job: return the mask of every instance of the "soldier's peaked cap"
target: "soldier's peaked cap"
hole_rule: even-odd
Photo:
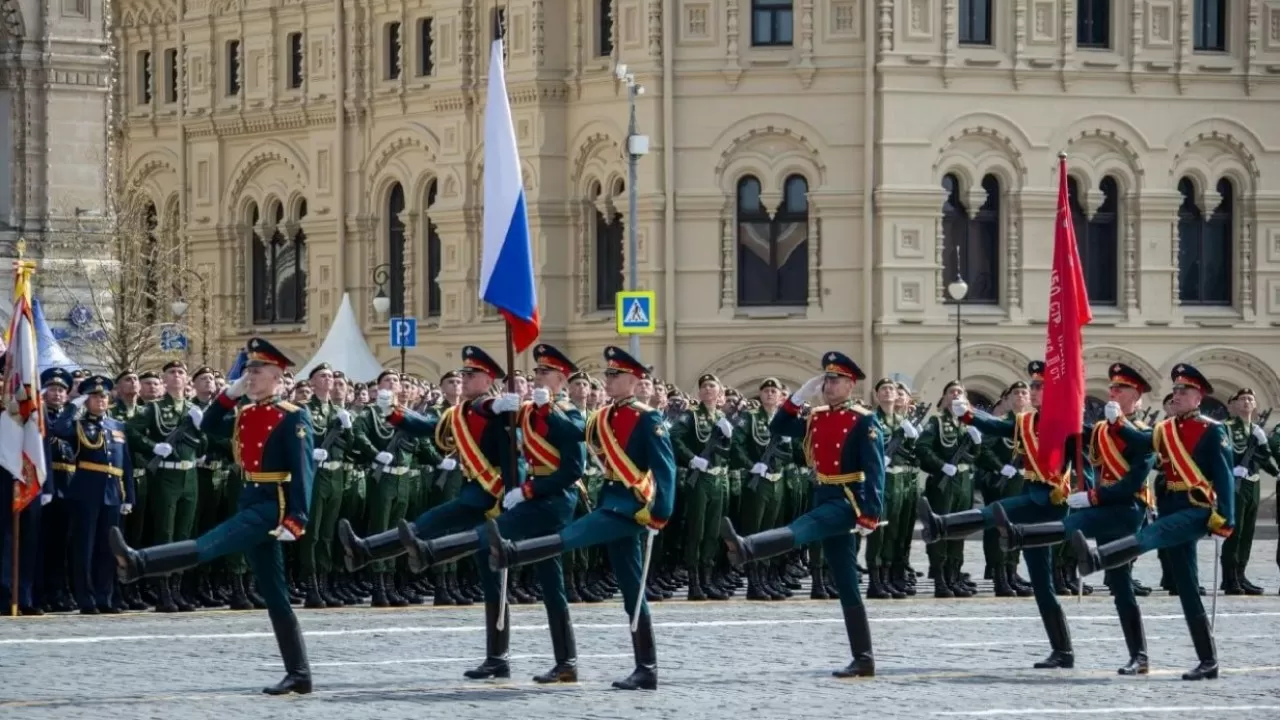
[[[216,372],[212,367],[206,366],[200,366],[191,377],[193,381],[204,375],[208,375],[212,377],[216,377]]]
[[[782,383],[776,378],[772,377],[769,377],[762,381],[758,389],[762,391],[766,389],[771,388],[779,390],[783,389]]]
[[[1034,360],[1028,363],[1027,372],[1029,377],[1032,382],[1042,382],[1044,378],[1045,368],[1045,363],[1040,360]]]
[[[308,378],[312,378],[320,372],[327,371],[333,372],[333,368],[331,364],[327,362],[322,362],[313,368],[308,374]]]
[[[1109,367],[1108,376],[1111,384],[1129,386],[1137,389],[1142,393],[1149,393],[1153,389],[1147,380],[1135,369],[1123,363],[1116,362]]]
[[[823,369],[828,377],[845,377],[856,380],[865,380],[865,374],[853,360],[843,353],[836,351],[828,351],[822,358]]]
[[[57,367],[50,368],[41,373],[40,379],[42,388],[53,387],[57,387],[70,388],[72,378],[69,372],[62,368]]]
[[[896,388],[896,381],[889,377],[884,377],[876,381],[874,389],[877,393],[880,388],[887,385],[892,386]]]
[[[577,371],[577,366],[565,354],[551,344],[540,343],[534,347],[533,356],[538,369],[557,371],[567,376],[571,375]]]
[[[246,345],[247,360],[246,367],[274,366],[283,370],[293,366],[293,362],[281,351],[268,341],[258,336],[250,339]]]
[[[80,388],[80,392],[87,395],[94,394],[108,394],[114,389],[114,384],[112,380],[105,376],[101,375],[92,375],[82,382]]]
[[[1175,387],[1189,387],[1197,389],[1203,394],[1209,395],[1213,393],[1213,387],[1207,378],[1196,368],[1190,364],[1180,363],[1174,367],[1171,373],[1171,379]]]
[[[467,345],[462,348],[463,365],[461,369],[464,372],[479,372],[487,374],[495,380],[505,379],[506,374],[500,365],[486,352],[478,346]]]
[[[1233,394],[1230,400],[1234,401],[1246,396],[1256,396],[1254,390],[1248,387],[1242,387]]]
[[[115,382],[117,383],[121,380],[128,377],[132,376],[136,378],[137,374],[134,370],[130,368],[126,368],[120,372],[115,376]]]
[[[607,371],[612,374],[621,373],[631,374],[644,379],[649,376],[648,368],[622,348],[614,346],[610,346],[605,349],[604,353]]]

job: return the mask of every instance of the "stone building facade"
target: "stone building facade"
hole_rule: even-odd
[[[843,349],[873,376],[898,374],[930,398],[956,373],[956,305],[945,294],[959,263],[970,292],[962,304],[961,373],[976,392],[993,396],[1043,351],[1059,150],[1069,153],[1075,219],[1096,317],[1085,338],[1092,388],[1102,394],[1109,362],[1129,362],[1163,386],[1173,364],[1194,361],[1217,381],[1222,395],[1253,386],[1264,406],[1280,401],[1280,122],[1280,4],[1260,1],[934,0],[438,0],[431,2],[188,0],[180,19],[149,0],[119,0],[132,206],[156,207],[163,227],[188,244],[226,352],[249,334],[263,334],[304,359],[319,345],[344,293],[350,293],[374,351],[391,363],[386,319],[374,316],[375,268],[387,264],[393,309],[420,318],[420,347],[409,354],[409,369],[432,377],[456,365],[463,342],[500,350],[502,323],[478,301],[484,103],[490,40],[505,34],[509,91],[532,225],[545,339],[597,368],[600,346],[616,341],[612,297],[634,261],[641,287],[658,293],[659,332],[642,340],[643,355],[664,376],[686,386],[706,371],[744,388],[775,375],[795,384],[813,374],[824,349]],[[638,160],[637,256],[626,254],[628,91],[613,70],[623,62],[647,91],[636,98],[637,127],[651,138],[651,152]]]

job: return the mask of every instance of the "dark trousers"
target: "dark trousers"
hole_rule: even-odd
[[[826,562],[840,596],[841,605],[847,607],[858,606],[864,603],[860,592],[856,558],[858,546],[858,537],[849,533],[856,523],[856,516],[852,505],[844,498],[819,502],[814,498],[815,507],[787,525],[794,535],[797,547],[820,541]]]
[[[82,609],[111,607],[115,583],[115,563],[107,540],[110,529],[120,524],[120,506],[76,502],[71,505],[72,584],[77,605]]]
[[[43,508],[38,497],[19,515],[19,557],[18,602],[21,607],[35,607],[41,600],[39,591],[42,571],[40,564],[42,539],[41,530]],[[11,506],[5,505],[0,513],[0,550],[0,589],[4,590],[0,603],[7,609],[11,597],[12,567],[13,517]],[[0,471],[0,486],[10,491],[4,495],[11,503],[13,481],[7,472]]]
[[[598,509],[569,524],[559,532],[565,552],[597,545],[604,545],[622,595],[625,612],[630,616],[635,612],[637,598],[641,604],[641,614],[646,616],[650,613],[647,603],[641,595],[641,575],[643,567],[643,551],[646,529],[631,517],[606,509]]]

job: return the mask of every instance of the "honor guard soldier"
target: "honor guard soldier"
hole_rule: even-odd
[[[900,518],[903,514],[904,501],[912,486],[916,484],[916,472],[912,465],[913,460],[912,447],[921,434],[910,419],[897,411],[899,393],[897,383],[889,378],[883,378],[875,383],[876,417],[886,430],[885,518]],[[868,573],[867,598],[885,599],[905,599],[906,591],[895,585],[890,575],[896,538],[894,534],[900,529],[891,522],[867,537],[866,562]],[[889,446],[890,442],[894,446],[891,453]]]
[[[71,460],[75,470],[66,490],[71,516],[72,571],[74,594],[81,614],[121,613],[121,598],[113,596],[115,581],[108,537],[110,530],[119,527],[122,514],[127,515],[133,510],[134,488],[124,423],[107,415],[113,382],[104,376],[94,376],[81,381],[78,396],[48,429],[50,435],[67,443],[71,450]]]
[[[734,444],[735,464],[747,470],[747,480],[743,489],[740,519],[743,531],[749,535],[764,530],[776,527],[784,500],[786,470],[793,456],[793,442],[790,437],[772,434],[770,424],[785,396],[780,382],[775,378],[765,378],[759,387],[760,406],[741,412],[741,425],[742,441]],[[752,565],[747,568],[747,600],[783,600],[786,596],[774,580],[776,569]]]
[[[133,582],[144,577],[162,577],[241,551],[247,556],[258,590],[264,598],[287,675],[280,683],[263,689],[266,694],[311,693],[312,681],[301,628],[291,607],[285,575],[281,542],[291,542],[305,534],[314,471],[312,427],[308,410],[280,399],[283,371],[293,363],[265,339],[253,338],[247,343],[246,373],[220,394],[201,421],[202,432],[231,435],[237,463],[242,466],[244,482],[237,513],[201,537],[138,550],[130,548],[117,528],[109,536],[122,582]]]
[[[823,359],[824,373],[809,380],[787,400],[771,422],[771,432],[804,440],[806,456],[819,482],[812,495],[812,509],[783,528],[761,532],[744,538],[738,535],[729,519],[722,520],[721,535],[734,566],[772,557],[820,540],[837,587],[854,660],[846,667],[833,673],[837,677],[870,677],[876,674],[869,625],[859,588],[856,559],[858,539],[876,531],[883,508],[884,486],[884,427],[874,414],[856,405],[852,397],[857,382],[866,376],[851,359],[839,352],[827,352]],[[805,400],[820,391],[827,404],[814,408],[807,418],[801,415]]]
[[[729,596],[714,582],[712,572],[718,549],[716,537],[720,519],[726,514],[725,502],[730,492],[728,472],[734,425],[719,408],[722,386],[716,375],[704,374],[698,380],[698,402],[681,414],[671,427],[671,441],[683,475],[681,485],[687,488],[682,509],[686,529],[684,551],[686,570],[689,577],[687,600],[727,600]]]
[[[1169,567],[1200,664],[1182,675],[1184,680],[1217,679],[1219,670],[1211,623],[1199,594],[1193,590],[1198,586],[1196,544],[1207,532],[1226,539],[1232,536],[1235,520],[1235,497],[1230,436],[1224,426],[1199,412],[1203,397],[1213,393],[1212,385],[1199,370],[1188,364],[1178,364],[1171,373],[1174,390],[1171,408],[1174,415],[1158,423],[1152,432],[1142,431],[1124,418],[1115,419],[1121,439],[1141,452],[1155,451],[1166,477],[1165,489],[1157,499],[1160,517],[1136,533],[1091,549],[1084,533],[1078,530],[1070,537],[1082,575],[1126,565],[1149,550],[1169,548]]]
[[[1122,416],[1141,431],[1148,428],[1137,418],[1142,395],[1151,391],[1151,386],[1136,370],[1122,363],[1114,363],[1109,370],[1109,401],[1105,408],[1106,418],[1089,429],[1089,460],[1095,468],[1096,484],[1092,490],[1073,493],[1066,500],[1072,510],[1064,520],[1025,525],[1011,525],[1002,504],[993,507],[1003,549],[1010,550],[1058,545],[1077,531],[1105,543],[1137,532],[1154,506],[1153,498],[1146,479],[1155,465],[1155,456],[1147,443],[1131,444],[1125,441],[1116,420]],[[1148,674],[1149,666],[1144,628],[1131,577],[1131,564],[1126,563],[1107,570],[1106,582],[1113,596],[1130,659],[1118,672],[1123,675]]]
[[[579,488],[586,462],[584,439],[585,418],[564,393],[569,377],[578,369],[561,351],[544,343],[534,347],[535,385],[528,403],[512,392],[493,400],[490,409],[505,426],[506,413],[515,412],[522,439],[522,453],[529,477],[504,495],[497,525],[504,537],[520,539],[558,533],[572,518],[580,496]],[[549,672],[533,677],[538,683],[577,682],[577,653],[563,578],[561,559],[558,555],[535,565],[549,622],[555,665]],[[409,553],[409,566],[416,574],[488,547],[483,527],[426,541],[420,540],[416,525],[400,521],[400,538]],[[508,655],[510,628],[507,618],[497,627],[499,599],[496,578],[482,562],[486,612],[486,661],[466,676],[477,679],[511,676]],[[465,467],[471,464],[457,439],[466,432],[459,428],[445,428],[443,437],[452,438]],[[456,412],[445,411],[449,422],[457,422]],[[429,522],[420,526],[431,530]]]
[[[1023,494],[982,507],[939,516],[932,512],[927,500],[922,497],[918,509],[922,539],[927,543],[964,536],[996,526],[994,510],[999,506],[1014,523],[1031,523],[1060,521],[1068,511],[1067,498],[1071,493],[1070,474],[1063,468],[1046,468],[1041,466],[1038,427],[1044,368],[1044,362],[1034,361],[1027,366],[1031,379],[1031,403],[1034,410],[1022,413],[1009,420],[973,413],[966,399],[957,398],[950,401],[950,412],[964,424],[996,437],[1014,439],[1016,457],[1021,463],[1025,482]],[[1049,547],[1027,547],[1024,553],[1037,605],[1053,651],[1045,660],[1034,664],[1035,669],[1073,668],[1074,653],[1066,618],[1053,589],[1053,565]],[[1075,457],[1075,438],[1067,438],[1065,457],[1068,461]],[[1092,470],[1087,466],[1083,469],[1086,487],[1092,485]]]
[[[1228,404],[1232,416],[1224,423],[1232,443],[1233,457],[1233,475],[1236,479],[1237,514],[1236,531],[1222,544],[1221,557],[1223,578],[1221,589],[1228,595],[1261,595],[1265,591],[1246,577],[1245,568],[1248,563],[1256,525],[1260,499],[1260,473],[1264,471],[1274,476],[1280,475],[1280,470],[1268,446],[1265,429],[1255,421],[1257,402],[1253,389],[1241,388],[1232,397]]]
[[[626,690],[657,689],[657,656],[652,621],[645,595],[645,573],[653,559],[645,557],[641,544],[668,524],[674,504],[676,466],[670,439],[660,413],[633,399],[638,381],[649,376],[648,368],[621,348],[611,346],[605,349],[606,387],[612,403],[603,407],[588,420],[585,433],[587,448],[594,453],[605,467],[606,480],[596,509],[566,526],[557,534],[516,541],[504,540],[497,524],[489,520],[490,567],[497,571],[560,557],[563,553],[604,544],[623,596],[624,608],[632,619],[631,632],[636,667],[629,677],[613,682],[613,687]]]
[[[334,372],[330,363],[319,363],[307,376],[314,391],[307,404],[316,437],[316,446],[313,452],[316,469],[308,532],[300,543],[301,567],[305,577],[306,593],[305,603],[307,608],[339,607],[346,604],[337,594],[330,575],[335,569],[332,556],[335,534],[346,481],[345,458],[352,439],[353,418],[333,396]]]

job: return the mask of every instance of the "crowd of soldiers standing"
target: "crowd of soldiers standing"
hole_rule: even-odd
[[[399,403],[431,417],[458,402],[462,379],[451,371],[434,383],[387,369],[371,384],[354,382],[326,363],[301,378],[286,375],[287,397],[310,411],[315,430],[316,472],[307,533],[285,549],[293,601],[312,609],[369,603],[378,608],[413,604],[468,605],[483,598],[479,575],[469,561],[434,568],[428,577],[410,574],[402,556],[353,573],[344,568],[335,530],[342,517],[362,536],[382,532],[456,496],[466,481],[455,457],[441,453],[432,440],[399,434],[370,403],[380,390],[391,391]],[[799,592],[806,577],[814,600],[838,597],[818,544],[740,571],[729,565],[719,538],[720,519],[728,516],[745,535],[785,525],[807,510],[813,477],[800,443],[771,435],[768,422],[790,392],[780,380],[768,378],[746,395],[707,373],[690,396],[663,381],[643,380],[636,398],[665,414],[679,470],[675,515],[655,543],[646,596],[654,602],[682,594],[690,600],[726,600],[744,588],[747,600],[783,600]],[[868,599],[900,599],[917,594],[917,580],[928,577],[935,598],[966,598],[978,594],[979,583],[966,571],[963,539],[928,545],[926,572],[917,572],[911,558],[917,499],[922,492],[940,514],[1021,494],[1022,477],[1011,441],[986,438],[938,408],[965,391],[953,382],[937,403],[915,399],[904,384],[884,378],[876,383],[870,407],[893,434],[886,438],[885,524],[864,543]],[[157,372],[121,372],[115,377],[110,415],[124,424],[131,456],[132,492],[102,501],[119,503],[119,521],[131,546],[155,545],[196,537],[234,513],[241,482],[230,442],[206,438],[199,430],[201,413],[227,383],[221,372],[205,366],[192,371],[175,359]],[[153,609],[161,613],[225,607],[237,610],[265,607],[239,555],[149,584],[120,586],[109,606],[98,606],[83,588],[105,576],[92,568],[111,559],[102,549],[71,541],[72,508],[66,489],[77,462],[67,441],[46,440],[52,491],[41,503],[39,529],[23,556],[35,558],[33,600],[23,606],[23,614],[77,611],[88,614]],[[1259,502],[1261,473],[1278,474],[1280,426],[1259,444],[1254,394],[1245,388],[1230,399],[1227,424],[1235,446],[1239,512],[1235,535],[1223,545],[1223,592],[1254,595],[1264,591],[1245,577]],[[568,552],[563,561],[570,602],[601,602],[619,591],[602,549]],[[1031,596],[1031,584],[1018,573],[1019,553],[1002,551],[992,530],[983,539],[986,578],[997,596]],[[41,376],[49,424],[65,412],[89,373],[52,369]],[[600,379],[578,372],[569,379],[568,400],[589,414],[607,401]],[[998,417],[1031,409],[1035,379],[1013,383],[989,411]],[[1092,593],[1078,578],[1067,544],[1056,552],[1054,582],[1058,594]],[[513,573],[508,587],[512,604],[536,602],[540,591],[530,569]],[[580,485],[579,515],[590,512],[604,482],[600,467],[590,463]],[[526,376],[515,373],[515,392],[528,399],[533,387]],[[1135,582],[1136,593],[1152,592]]]

